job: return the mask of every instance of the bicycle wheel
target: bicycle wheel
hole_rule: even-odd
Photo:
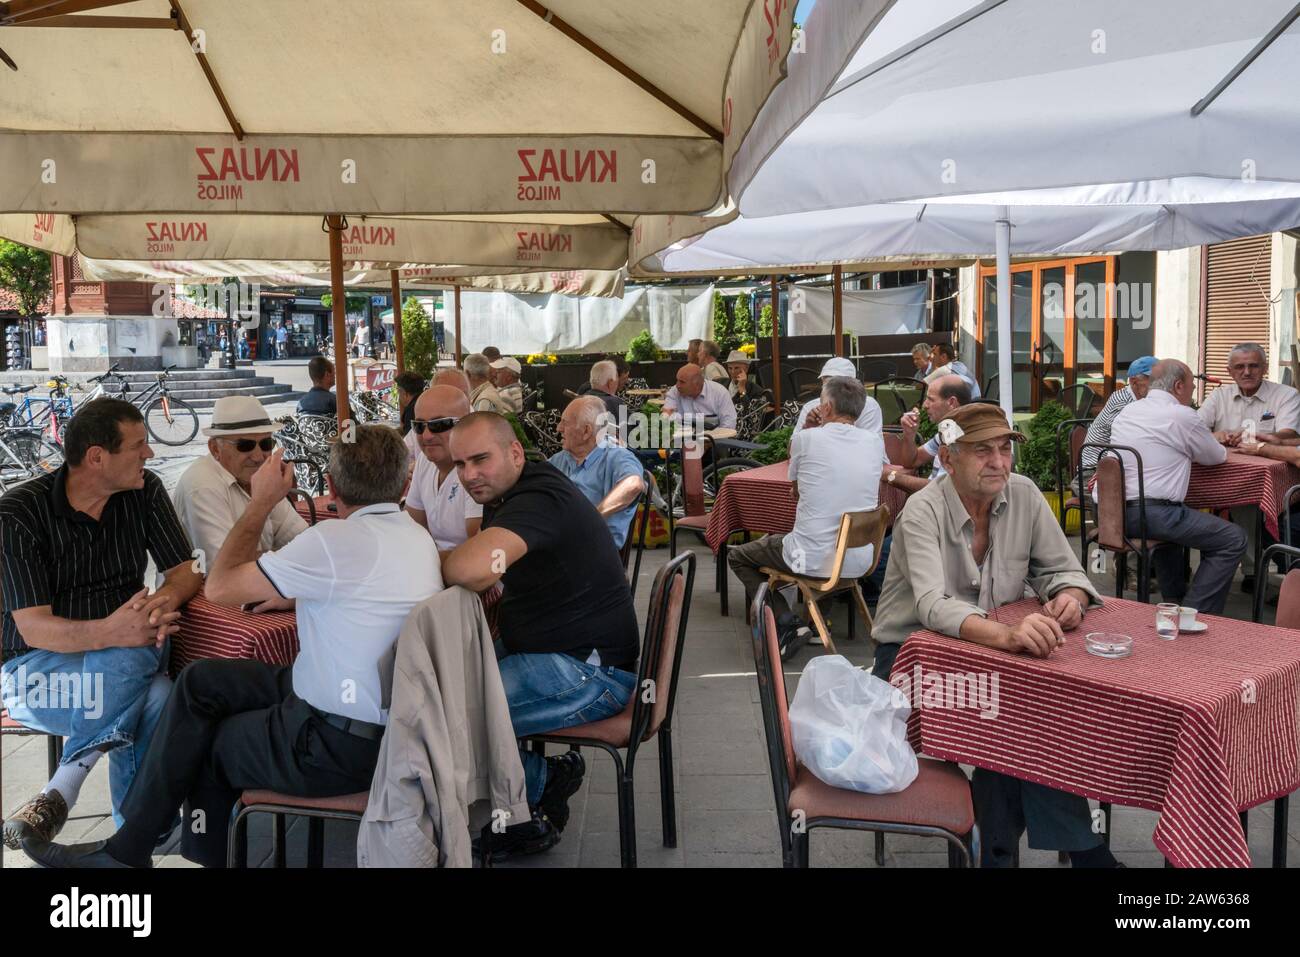
[[[199,425],[198,414],[192,407],[182,400],[168,395],[161,395],[150,402],[143,411],[148,430],[155,440],[163,444],[175,446],[183,445],[192,440],[197,433]]]

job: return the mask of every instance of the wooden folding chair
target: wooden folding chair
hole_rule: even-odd
[[[851,592],[852,598],[866,625],[869,634],[874,624],[859,584],[859,578],[840,578],[847,549],[870,545],[873,549],[871,567],[860,577],[869,577],[878,565],[883,541],[891,516],[889,507],[882,505],[873,510],[846,513],[842,516],[834,558],[829,576],[824,579],[801,575],[783,570],[765,567],[759,570],[768,576],[769,587],[774,590],[782,582],[796,585],[809,608],[810,615],[823,644],[831,653],[835,652],[829,629],[817,603],[819,599],[843,592]]]

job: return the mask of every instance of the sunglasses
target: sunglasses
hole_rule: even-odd
[[[244,438],[232,438],[224,440],[233,443],[239,453],[247,453],[251,452],[256,448],[260,448],[262,452],[270,453],[275,447],[275,440],[271,437],[267,437],[259,440]]]
[[[410,423],[417,435],[422,435],[426,429],[432,434],[439,434],[448,431],[459,421],[458,417],[444,417],[436,419],[424,420],[415,419]]]

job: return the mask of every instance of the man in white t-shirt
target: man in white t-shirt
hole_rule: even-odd
[[[793,434],[789,472],[798,504],[793,531],[784,535],[774,535],[728,550],[728,563],[746,589],[747,609],[758,587],[767,579],[759,570],[767,566],[813,577],[827,576],[833,562],[841,519],[845,513],[871,510],[877,506],[885,452],[881,434],[856,426],[866,398],[863,385],[852,377],[832,377],[824,384],[818,412],[822,425]],[[872,563],[871,546],[847,550],[840,574],[845,579],[863,576]],[[777,614],[789,610],[782,597],[773,594]]]
[[[307,797],[329,797],[364,791],[370,786],[387,721],[393,655],[400,630],[412,608],[443,589],[439,558],[431,538],[401,513],[398,503],[406,475],[406,453],[399,432],[385,425],[358,426],[352,442],[332,445],[327,480],[341,519],[311,526],[282,549],[258,556],[258,541],[268,514],[293,486],[293,472],[276,450],[251,479],[251,499],[208,573],[207,598],[231,606],[277,598],[295,599],[300,652],[292,666],[276,666],[252,660],[211,659],[194,662],[178,678],[150,748],[122,807],[123,826],[108,840],[67,846],[51,843],[26,846],[27,853],[45,867],[149,867],[157,839],[185,802],[184,821],[205,820],[206,828],[181,827],[181,852],[187,859],[208,866],[225,866],[230,812],[243,789],[262,788]]]
[[[883,418],[881,410],[876,400],[866,395],[864,389],[864,402],[861,411],[853,424],[859,428],[874,432],[878,435],[883,435]],[[844,377],[857,380],[857,370],[850,359],[839,357],[828,359],[821,370],[820,377],[823,387],[831,378]],[[819,414],[823,404],[822,396],[807,401],[800,410],[794,429],[795,433],[824,424]]]
[[[479,531],[483,508],[463,490],[448,447],[448,439],[452,426],[471,411],[467,397],[455,387],[432,386],[417,399],[411,432],[420,450],[406,501],[406,513],[421,527],[427,528],[440,553],[451,550]]]

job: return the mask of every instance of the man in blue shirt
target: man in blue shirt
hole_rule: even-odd
[[[606,412],[605,403],[595,396],[583,396],[571,401],[562,414],[559,426],[563,449],[550,458],[550,463],[573,482],[605,520],[617,548],[622,548],[635,512],[638,498],[645,489],[642,466],[634,453],[610,440],[601,421]]]
[[[318,415],[337,415],[337,398],[331,390],[335,384],[335,373],[333,363],[322,356],[315,356],[308,362],[308,374],[312,382],[312,388],[300,398],[297,407],[297,412]]]

